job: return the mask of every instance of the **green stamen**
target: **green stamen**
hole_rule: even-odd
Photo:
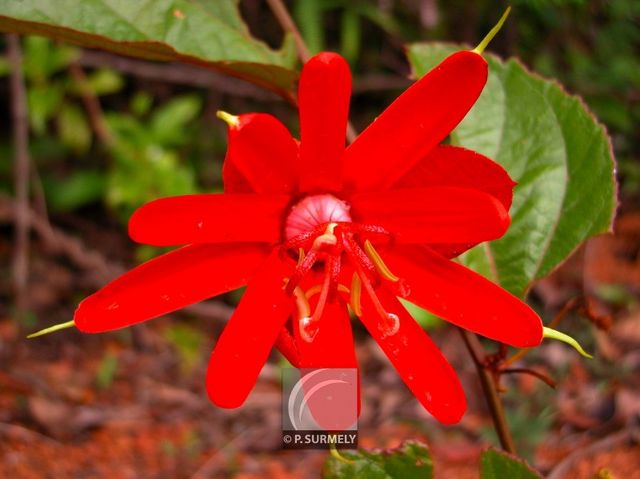
[[[473,51],[478,54],[482,54],[485,49],[497,33],[499,32],[507,18],[511,10],[511,7],[507,7],[507,8],[498,22],[489,32]]]
[[[549,338],[561,341],[571,346],[583,356],[592,360],[593,356],[587,353],[575,339],[570,336],[566,334],[548,327],[543,327],[543,338]]]
[[[76,325],[72,319],[71,321],[63,323],[58,324],[41,330],[37,332],[31,334],[26,337],[29,339],[34,338],[61,330],[73,327]]]

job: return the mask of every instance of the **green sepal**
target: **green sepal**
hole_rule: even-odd
[[[548,327],[543,327],[543,337],[558,340],[563,342],[571,346],[583,356],[592,360],[593,356],[587,353],[575,339],[570,336],[566,334]]]

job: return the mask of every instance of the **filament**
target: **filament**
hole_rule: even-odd
[[[364,248],[367,255],[373,263],[376,269],[380,274],[383,278],[389,281],[395,282],[399,281],[399,278],[393,274],[384,262],[379,254],[374,247],[372,243],[368,239],[364,243]]]
[[[350,304],[353,311],[356,316],[360,317],[362,316],[361,303],[361,281],[358,274],[354,272],[352,279],[350,297]]]

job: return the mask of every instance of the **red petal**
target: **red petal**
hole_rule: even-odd
[[[278,337],[278,347],[291,364],[299,368],[316,368],[325,367],[348,368],[356,368],[357,364],[350,319],[346,305],[338,299],[336,301],[326,303],[320,320],[317,334],[311,343],[304,341],[300,336],[297,321],[297,314],[293,314],[293,337],[286,328]],[[301,286],[304,291],[322,283],[324,278],[322,273],[313,271],[303,279]],[[310,298],[311,312],[315,310],[319,296],[316,294]],[[351,280],[352,271],[347,278]]]
[[[223,172],[223,179],[226,192],[247,192],[247,185],[253,191],[259,193],[293,193],[297,188],[298,146],[285,126],[272,115],[258,113],[240,115],[238,125],[231,125],[228,130],[228,145]]]
[[[488,70],[486,61],[478,54],[468,51],[461,51],[451,55],[408,89],[387,108],[346,150],[344,156],[344,183],[352,189],[371,191],[391,186],[448,135],[463,118],[478,98],[485,84]]]
[[[454,324],[492,339],[517,347],[530,347],[538,345],[542,339],[542,324],[540,318],[527,304],[480,275],[441,256],[424,246],[404,246],[385,253],[384,258],[391,270],[406,281],[408,293],[406,299]]]
[[[285,263],[280,259],[278,251],[274,251],[269,258],[251,280],[236,310],[225,327],[216,344],[210,359],[207,375],[207,391],[212,402],[221,407],[234,408],[242,405],[255,383],[260,372],[266,361],[279,333],[293,309],[293,299],[283,290],[283,279],[292,276],[293,264]]]
[[[326,304],[319,324],[318,332],[311,343],[306,342],[297,333],[296,342],[298,346],[299,356],[298,368],[358,368],[349,314],[346,305],[339,301]],[[360,382],[360,376],[358,370],[356,404],[358,417],[361,411]],[[318,423],[324,408],[320,407],[318,411],[313,402],[309,406],[312,414]],[[333,429],[338,430],[350,426],[352,422],[348,421],[339,427],[334,423]],[[329,415],[333,421],[343,416],[339,415]],[[294,331],[298,333],[300,329]],[[312,311],[314,306],[312,302]]]
[[[224,193],[255,193],[254,188],[250,185],[246,179],[239,171],[237,167],[230,161],[224,161],[222,169],[222,176],[224,187]]]
[[[341,56],[333,53],[320,53],[309,60],[303,67],[298,90],[301,136],[300,156],[301,160],[300,177],[300,188],[302,192],[323,191],[337,191],[341,189],[342,181],[342,157],[345,146],[345,139],[351,89],[351,77],[348,64]]]
[[[513,189],[516,184],[501,165],[486,157],[473,151],[458,147],[447,145],[439,145],[420,161],[404,176],[395,184],[393,188],[405,188],[435,186],[452,186],[476,189],[492,195],[502,203],[505,210],[509,211],[513,196]],[[478,243],[448,244],[436,244],[429,241],[429,246],[442,255],[449,258],[455,257],[472,247]]]
[[[243,286],[267,256],[267,248],[257,244],[236,245],[206,245],[190,245],[166,254],[140,265],[107,285],[80,303],[74,315],[74,322],[81,331],[91,333],[108,331],[132,325],[179,309],[205,299]]]
[[[164,198],[147,203],[134,212],[129,222],[129,235],[135,242],[160,246],[165,246],[195,243],[232,242],[232,241],[273,243],[280,240],[284,210],[291,200],[287,195],[225,194],[200,194]]]
[[[276,347],[292,366],[296,367],[300,367],[300,358],[296,342],[295,341],[286,325],[281,330],[276,341]]]
[[[376,291],[383,305],[398,316],[400,321],[400,328],[394,335],[384,336],[378,327],[379,316],[368,295],[363,294],[362,299],[363,315],[361,319],[365,326],[383,350],[406,384],[421,404],[439,421],[446,424],[458,423],[466,409],[466,401],[463,389],[455,372],[437,347],[396,298],[393,294],[380,288]]]
[[[299,368],[356,368],[357,364],[350,320],[346,307],[340,300],[326,304],[320,321],[318,332],[311,343],[305,341],[299,337],[296,338],[300,357]]]
[[[478,242],[500,238],[506,231],[510,222],[508,213],[497,199],[486,193],[473,189],[450,187],[430,187],[355,194],[351,199],[352,213],[359,221],[382,226],[394,234],[399,243],[447,243]]]
[[[417,188],[435,186],[459,187],[480,190],[493,196],[499,200],[507,211],[510,209],[515,183],[504,168],[493,160],[474,151],[459,147],[447,145],[439,145],[423,158],[405,175],[392,187],[397,188]]]

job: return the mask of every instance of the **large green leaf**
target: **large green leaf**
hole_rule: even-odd
[[[235,0],[0,0],[0,30],[25,34],[39,34],[87,47],[99,48],[146,59],[167,61],[176,60],[212,68],[248,80],[284,94],[290,92],[296,76],[290,41],[286,41],[281,50],[276,51],[252,37],[240,16]]]
[[[516,457],[501,451],[491,448],[483,453],[480,460],[480,479],[541,479],[541,476],[531,468],[522,460]]]
[[[477,103],[451,136],[451,142],[487,155],[503,165],[518,184],[511,210],[512,224],[505,236],[499,240],[476,247],[461,258],[464,263],[489,277],[516,295],[524,297],[534,281],[548,274],[590,236],[610,231],[616,207],[616,184],[614,176],[614,161],[610,141],[603,126],[599,124],[579,98],[568,94],[555,82],[544,79],[530,72],[514,58],[504,62],[491,55],[486,55],[490,70],[488,82]],[[415,44],[408,47],[408,56],[417,76],[424,74],[448,55],[462,47],[443,44]]]
[[[433,465],[427,446],[415,441],[407,441],[397,449],[367,451],[363,450],[356,452],[341,452],[348,463],[331,456],[327,459],[323,472],[323,479],[431,479],[433,475]]]

